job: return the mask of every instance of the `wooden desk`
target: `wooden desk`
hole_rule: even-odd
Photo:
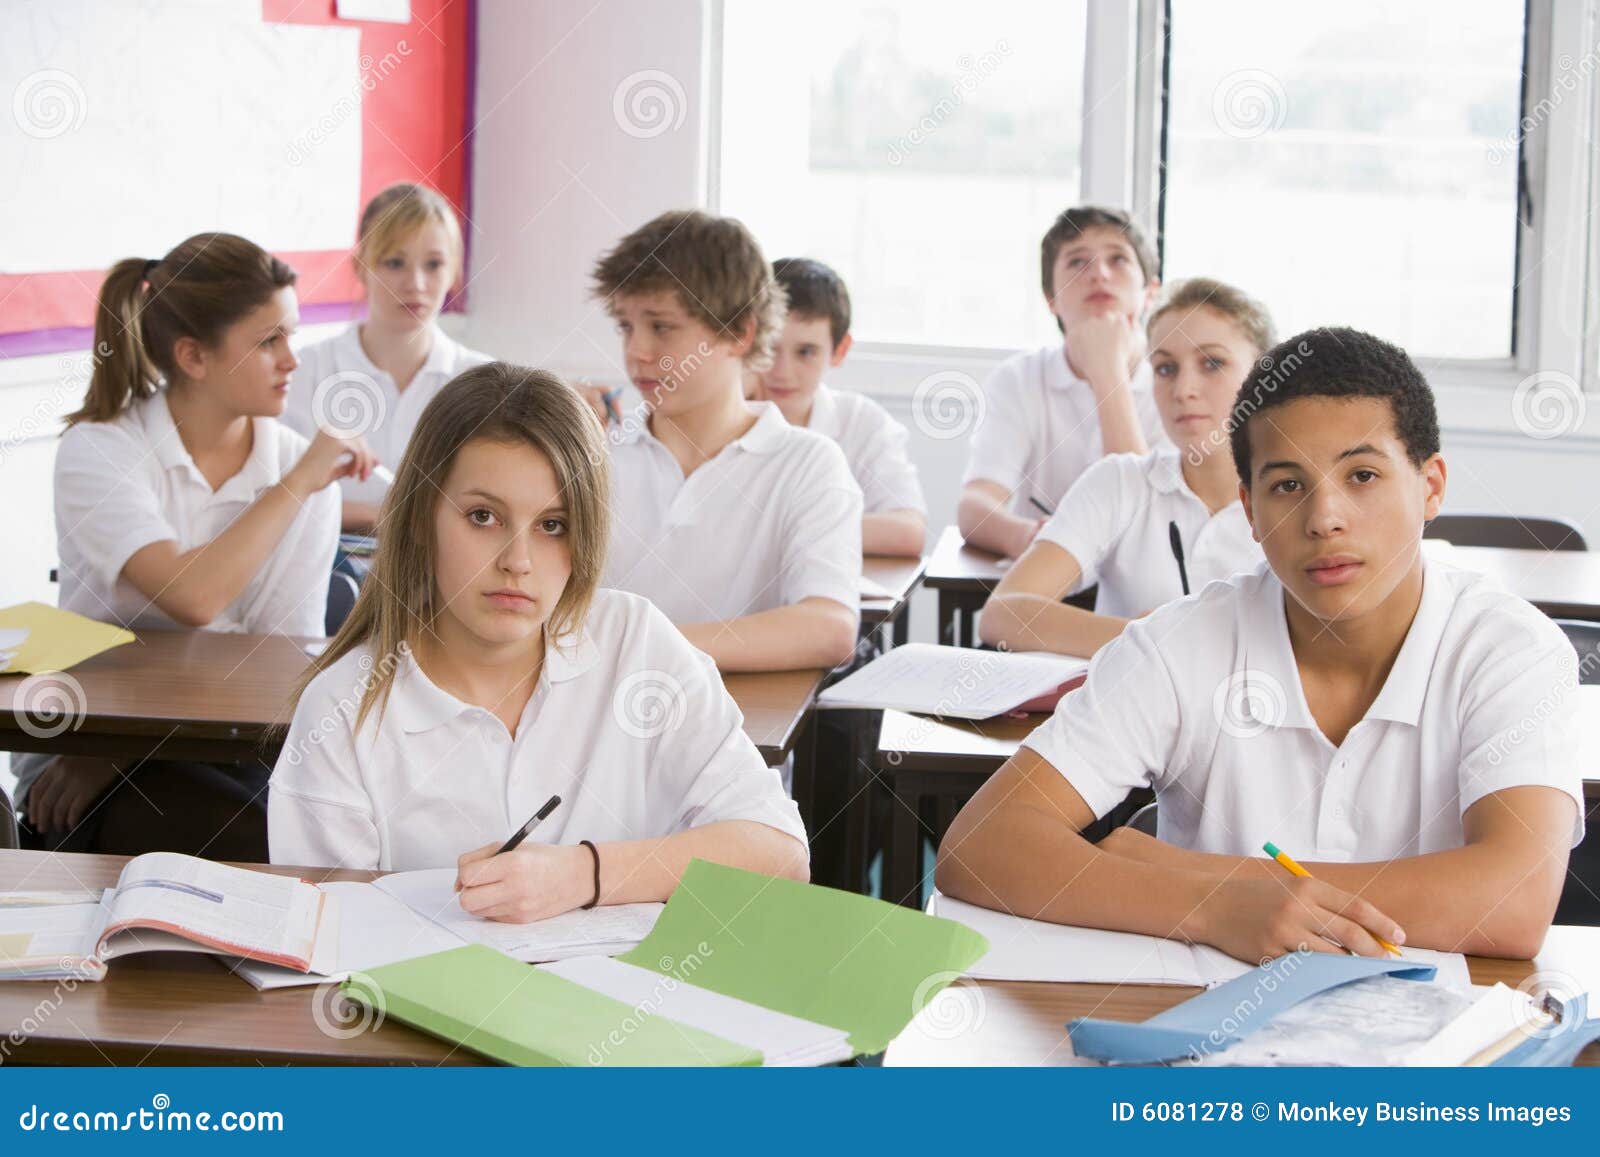
[[[903,645],[909,637],[909,601],[922,579],[928,560],[927,556],[915,559],[883,556],[866,556],[863,561],[863,576],[891,592],[891,598],[862,595],[860,606],[862,633],[881,632],[886,623],[890,625],[891,638],[880,640],[884,647]]]
[[[1427,554],[1462,568],[1486,574],[1514,593],[1532,603],[1551,617],[1600,621],[1600,551],[1550,551],[1458,546],[1435,540],[1424,540],[1424,549]]]
[[[9,981],[0,984],[0,1034],[16,1031],[26,1039],[14,1047],[3,1034],[11,1063],[112,1065],[285,1064],[450,1065],[486,1063],[475,1055],[393,1021],[347,1036],[330,1035],[319,1028],[315,1009],[331,1027],[361,1023],[341,1016],[359,1017],[330,986],[259,992],[204,954],[155,952],[114,960],[103,982]],[[125,857],[0,850],[0,890],[103,888],[114,884]],[[316,880],[369,880],[378,873],[250,866]]]
[[[923,581],[924,585],[938,592],[939,642],[961,646],[974,646],[976,615],[1009,566],[1010,560],[965,545],[958,527],[946,526],[928,558]]]
[[[292,688],[309,661],[301,640],[284,636],[153,630],[142,632],[135,642],[102,653],[64,673],[82,689],[82,713],[73,726],[52,737],[40,738],[23,731],[20,695],[23,676],[0,676],[0,750],[90,755],[122,759],[155,757],[233,762],[259,751],[274,759],[288,721],[285,709]],[[725,677],[725,684],[745,714],[745,728],[769,765],[781,763],[795,747],[825,671],[794,671]]]
[[[940,996],[889,1047],[883,1064],[898,1066],[1070,1065],[1083,1063],[1073,1056],[1065,1025],[1072,1018],[1090,1016],[1126,1021],[1142,1021],[1201,991],[1193,988],[1170,986],[1101,985],[1003,981],[962,981],[953,994]],[[1600,928],[1554,927],[1544,949],[1534,962],[1468,957],[1469,972],[1476,984],[1506,983],[1515,986],[1539,969],[1562,973],[1590,985],[1600,980]],[[1577,1064],[1600,1065],[1600,1043],[1585,1048]]]

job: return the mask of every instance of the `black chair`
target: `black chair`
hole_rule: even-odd
[[[352,576],[342,571],[332,571],[330,577],[325,614],[325,633],[331,637],[338,631],[354,607],[359,589],[357,582]]]
[[[1566,924],[1600,925],[1600,804],[1586,799],[1586,831],[1584,840],[1570,852],[1567,879],[1555,918],[1556,922]],[[1580,683],[1587,685],[1600,684],[1600,623],[1571,620],[1556,620],[1578,653]],[[1585,767],[1586,774],[1594,769]]]
[[[1158,806],[1154,801],[1139,808],[1128,820],[1126,825],[1152,837],[1156,835]]]
[[[1439,515],[1426,525],[1423,537],[1448,540],[1456,545],[1539,550],[1584,551],[1588,548],[1579,527],[1569,521],[1557,518],[1471,513]]]

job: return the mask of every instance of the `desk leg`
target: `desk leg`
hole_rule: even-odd
[[[960,613],[956,598],[952,592],[940,588],[938,595],[938,642],[948,645],[956,645],[958,638],[957,620]]]
[[[902,605],[892,624],[892,646],[904,646],[909,640],[909,614],[911,601],[909,597]]]
[[[919,884],[922,843],[922,834],[918,814],[919,799],[914,795],[891,785],[888,802],[889,812],[884,838],[883,873],[884,898],[890,902],[914,908],[919,907],[921,889]]]

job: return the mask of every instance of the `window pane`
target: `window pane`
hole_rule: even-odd
[[[1267,300],[1284,336],[1313,325],[1346,324],[1370,330],[1424,356],[1466,358],[1506,357],[1511,351],[1516,224],[1516,171],[1523,35],[1523,0],[1346,0],[1342,4],[1285,5],[1264,0],[1173,0],[1165,261],[1167,278],[1204,274],[1221,277]]]
[[[824,0],[785,6],[766,0],[726,0],[724,24],[720,208],[755,229],[769,257],[804,255],[830,262],[847,279],[854,301],[856,338],[864,340],[1009,347],[1042,343],[1056,332],[1039,287],[1037,243],[1054,216],[1078,197],[1084,0],[1044,5],[1024,0],[879,0],[869,3]]]

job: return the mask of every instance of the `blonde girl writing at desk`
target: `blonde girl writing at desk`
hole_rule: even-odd
[[[527,922],[588,905],[663,900],[694,857],[803,880],[808,874],[807,844],[797,810],[742,729],[742,718],[711,662],[644,598],[598,587],[609,533],[609,459],[599,421],[576,392],[546,373],[494,363],[468,371],[445,388],[423,413],[384,509],[387,532],[350,618],[308,675],[270,787],[270,836],[273,862],[387,869],[459,867],[463,908],[490,918]],[[493,855],[509,835],[556,793],[563,802],[516,851]]]

